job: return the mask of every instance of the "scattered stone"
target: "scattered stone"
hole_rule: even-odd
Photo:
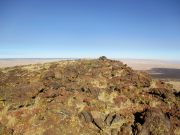
[[[179,135],[180,121],[180,107],[179,94],[178,90],[174,90],[173,87],[161,81],[154,80],[146,73],[134,71],[129,67],[121,62],[113,60],[108,60],[104,55],[98,59],[88,60],[70,60],[37,65],[19,66],[10,68],[0,69],[0,135],[23,135],[21,134],[29,135],[33,134],[46,135],[57,135],[61,134],[70,135],[151,135]]]
[[[55,78],[55,73],[52,71],[48,71],[44,74],[43,79],[48,80],[54,78]]]
[[[92,122],[93,121],[93,117],[92,117],[91,113],[84,111],[82,111],[81,114],[84,118],[87,123]]]
[[[109,114],[108,115],[105,120],[105,121],[108,126],[112,126],[111,125],[115,117],[115,114],[111,114],[113,113]]]
[[[105,125],[103,120],[99,118],[97,118],[93,120],[93,124],[96,126],[101,130],[103,130],[103,129]]]
[[[134,120],[137,122],[141,124],[142,126],[142,128],[138,128],[138,135],[152,134],[155,135],[155,134],[162,135],[167,135],[174,134],[171,131],[171,125],[170,120],[161,110],[157,109],[151,109],[144,112],[144,118],[142,118],[141,114],[136,113],[138,114],[136,115],[140,115]]]
[[[56,90],[60,88],[61,86],[58,82],[54,82],[49,86]]]

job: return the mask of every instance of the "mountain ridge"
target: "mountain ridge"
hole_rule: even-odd
[[[77,135],[81,134],[94,135],[142,135],[146,134],[159,135],[180,134],[179,112],[180,105],[179,100],[179,93],[174,89],[172,85],[163,82],[159,80],[153,80],[147,73],[133,70],[125,64],[115,60],[111,60],[103,56],[98,59],[86,60],[72,60],[55,62],[40,64],[13,67],[0,69],[0,134],[15,135],[23,134],[28,135],[34,134],[41,135],[58,135],[69,134]]]

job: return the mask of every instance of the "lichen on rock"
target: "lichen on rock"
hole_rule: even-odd
[[[18,135],[22,134],[29,135],[35,134],[40,135],[66,135],[70,134],[77,135],[144,135],[148,134],[155,135],[178,135],[180,130],[179,110],[180,106],[179,94],[169,85],[161,81],[153,80],[147,73],[134,71],[131,68],[119,61],[107,59],[104,55],[98,59],[86,60],[72,60],[33,65],[21,66],[2,69],[0,71],[0,134],[9,135]]]

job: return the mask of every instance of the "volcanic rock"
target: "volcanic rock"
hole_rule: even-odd
[[[147,73],[134,71],[129,67],[121,62],[114,60],[107,59],[104,55],[98,59],[84,60],[70,60],[41,64],[3,68],[0,69],[0,135],[84,135],[180,135],[180,104],[179,93],[170,85],[161,81],[153,80]]]

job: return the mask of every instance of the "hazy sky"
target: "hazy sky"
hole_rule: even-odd
[[[97,57],[101,55],[105,55],[109,57],[118,58],[138,58],[161,59],[169,59],[180,60],[180,0],[0,0],[0,58],[43,57],[47,58],[52,57]]]

